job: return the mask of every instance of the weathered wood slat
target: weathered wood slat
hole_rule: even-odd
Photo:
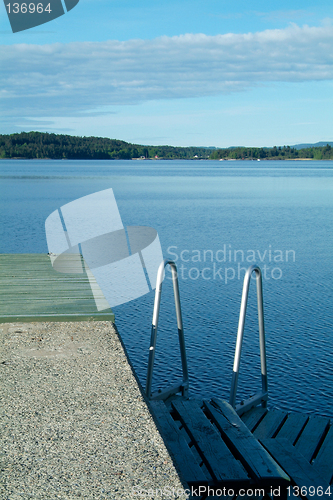
[[[25,278],[21,279],[14,283],[11,279],[10,287],[9,291],[4,288],[1,289],[0,296],[15,295],[13,296],[20,295],[30,294],[34,290],[42,294],[45,286],[49,284],[56,289],[72,291],[85,291],[86,287],[90,282],[87,280],[68,280],[64,281],[47,279],[35,279],[28,284]]]
[[[102,312],[82,314],[84,313],[77,314],[71,313],[66,314],[66,312],[59,314],[51,314],[47,315],[45,314],[21,315],[8,315],[0,318],[0,323],[14,323],[18,322],[22,323],[33,322],[69,322],[92,321],[113,321],[112,317],[114,317],[109,313],[104,313]]]
[[[12,322],[20,321],[24,322],[39,321],[69,321],[102,320],[114,321],[114,315],[111,309],[107,305],[103,294],[97,284],[93,285],[93,291],[86,272],[75,274],[60,273],[53,269],[49,256],[45,254],[0,254],[0,322]],[[97,311],[95,298],[104,303]],[[77,261],[77,256],[73,256],[73,262]]]
[[[240,417],[252,433],[254,429],[267,413],[267,409],[260,407],[256,407],[245,413]]]
[[[289,413],[287,420],[283,424],[277,435],[278,438],[284,438],[288,440],[293,445],[296,441],[308,419],[308,416],[300,413]]]
[[[287,497],[288,486],[297,485],[300,489],[303,485],[308,491],[308,500],[312,498],[319,500],[322,496],[315,488],[322,487],[325,492],[332,480],[333,466],[333,431],[329,419],[315,416],[311,417],[297,413],[288,414],[278,411],[271,412],[261,408],[252,410],[240,418],[235,411],[226,401],[215,399],[211,401],[185,401],[179,399],[171,403],[173,418],[163,402],[159,402],[179,435],[184,434],[183,444],[192,454],[191,461],[199,466],[209,485],[233,488],[236,494],[244,485],[233,469],[235,461],[241,463],[247,474],[246,488],[253,487],[270,494],[271,488],[281,488],[282,499]],[[174,455],[176,463],[184,453],[179,447]],[[264,437],[260,440],[265,446],[264,448],[254,436],[258,430]],[[244,422],[252,426],[257,426],[253,435]],[[291,497],[294,489],[290,487]],[[198,480],[197,485],[204,483]],[[312,465],[310,462],[315,457]]]
[[[325,481],[309,463],[291,444],[287,439],[278,438],[272,439],[267,438],[260,441],[279,464],[286,472],[291,477],[293,482],[298,486],[307,488],[308,493],[310,487],[318,488],[320,486],[324,488],[324,492],[329,487],[329,483]],[[322,500],[323,496],[317,495],[317,491],[315,490],[313,495],[307,495],[307,499]]]
[[[219,399],[214,399],[213,402],[218,408],[217,408],[205,400],[205,405],[210,416],[214,421],[228,445],[232,450],[234,454],[242,463],[252,477],[257,479],[263,487],[268,486],[280,485],[289,483],[289,478],[270,456],[255,438],[230,405],[224,401]]]
[[[189,435],[186,431],[180,420],[176,420],[174,421],[180,433],[183,437],[188,446],[191,448],[191,452],[192,452],[195,459],[200,466],[200,467],[206,475],[208,477],[212,476],[211,475],[204,463],[202,458],[199,454],[195,446],[193,446],[193,441]]]
[[[1,307],[1,314],[0,321],[3,316],[21,314],[21,315],[46,314],[60,314],[64,312],[76,314],[83,313],[89,313],[93,316],[95,312],[92,302],[88,299],[76,300],[66,300],[54,299],[54,301],[48,300],[26,304],[17,303],[17,307],[13,310],[13,308],[8,306],[6,307]]]
[[[3,309],[5,310],[11,308],[13,304],[17,303],[22,306],[28,301],[32,302],[26,305],[27,308],[34,308],[35,304],[41,306],[54,303],[55,305],[60,304],[66,304],[70,305],[71,303],[75,303],[75,305],[80,304],[80,303],[84,305],[86,303],[91,305],[91,297],[87,296],[75,296],[71,297],[66,295],[62,296],[46,297],[43,298],[30,296],[25,299],[20,299],[16,301],[12,301],[8,304],[5,304],[1,310]]]
[[[308,422],[295,446],[296,449],[310,462],[320,443],[329,426],[330,420],[326,418],[315,416],[310,417]],[[332,471],[333,469],[333,449],[332,451]]]
[[[202,457],[208,469],[216,481],[222,481],[225,486],[238,484],[239,485],[245,485],[251,482],[245,470],[241,465],[234,457],[217,432],[206,417],[200,407],[200,404],[196,401],[191,401],[175,401],[172,405],[177,412],[182,422],[193,441],[195,441],[199,448],[199,453]]]
[[[331,425],[326,437],[314,461],[313,466],[322,476],[326,481],[330,483],[332,482],[333,460],[333,425]]]
[[[207,485],[208,481],[204,473],[196,461],[192,452],[180,432],[170,414],[168,409],[162,401],[151,401],[150,406],[157,425],[163,437],[178,470],[183,480],[191,486],[196,484]]]
[[[46,283],[43,289],[38,290],[36,287],[33,287],[30,292],[22,293],[23,292],[3,294],[0,296],[1,300],[5,300],[6,304],[9,306],[18,302],[24,303],[25,302],[32,299],[32,294],[35,301],[48,301],[52,300],[52,297],[46,297],[42,295],[45,293],[47,287],[49,287],[50,283]],[[69,290],[59,286],[58,291],[55,287],[51,289],[55,299],[66,300],[88,300],[91,298],[87,294],[87,287],[79,289],[75,289]],[[57,293],[61,293],[61,297],[57,297]]]
[[[267,437],[272,438],[274,435],[280,427],[285,419],[288,413],[277,410],[273,410],[268,412],[256,428],[253,433],[256,438],[260,440]]]

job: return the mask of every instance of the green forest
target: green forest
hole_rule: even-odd
[[[218,149],[211,153],[210,158],[215,160],[226,159],[263,160],[276,160],[299,159],[303,159],[326,160],[333,159],[333,148],[327,144],[326,146],[320,147],[310,147],[299,149],[288,146],[268,148],[262,148],[240,147],[224,149]]]
[[[222,149],[198,147],[146,146],[134,144],[119,140],[97,137],[84,137],[38,132],[23,132],[15,134],[0,135],[0,158],[43,159],[85,159],[89,160],[96,159],[131,159],[135,158],[150,159],[188,159],[237,160],[274,160],[303,159],[326,160],[333,159],[333,148],[329,145],[318,147],[308,147],[300,149],[288,146],[268,148],[240,147]]]
[[[140,158],[189,159],[196,157],[203,159],[209,158],[211,150],[206,148],[190,147],[152,146],[145,146],[133,144],[118,140],[96,137],[83,137],[35,132],[23,133],[7,135],[0,135],[0,158],[52,159],[85,159],[89,160],[98,159],[125,159]]]

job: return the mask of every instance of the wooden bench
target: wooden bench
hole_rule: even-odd
[[[169,408],[162,401],[151,401],[149,404],[157,425],[173,459],[182,480],[192,490],[205,496],[208,492],[223,490],[225,496],[233,497],[238,493],[245,498],[246,492],[252,493],[257,489],[257,498],[266,494],[274,495],[279,490],[281,498],[286,498],[287,488],[290,484],[289,477],[255,438],[231,406],[223,400],[215,399],[211,401],[203,400],[184,400],[180,399],[172,402]]]

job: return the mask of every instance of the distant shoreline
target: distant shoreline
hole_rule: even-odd
[[[295,146],[253,147],[233,147],[227,148],[205,147],[187,147],[163,145],[156,146],[133,144],[121,140],[98,137],[85,137],[39,132],[23,132],[14,134],[0,135],[0,159],[30,159],[83,160],[132,160],[136,161],[151,160],[242,160],[252,161],[273,160],[328,160],[333,159],[333,147],[328,143],[324,146],[308,146],[299,148]]]
[[[238,158],[237,159],[231,158],[218,159],[210,158],[201,158],[197,159],[191,158],[147,158],[143,159],[137,158],[103,158],[99,159],[93,158],[47,158],[49,157],[41,158],[37,158],[15,157],[5,158],[1,157],[0,161],[10,160],[43,161],[47,160],[48,161],[106,161],[154,161],[158,162],[165,161],[191,161],[195,162],[204,161],[220,161],[231,162],[236,161],[253,162],[257,162],[257,159],[246,158],[242,159]],[[264,158],[259,161],[267,161],[271,162],[274,161],[278,162],[283,161],[333,161],[333,158],[324,159],[310,158]]]

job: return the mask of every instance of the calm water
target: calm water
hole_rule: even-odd
[[[60,206],[79,197],[107,188],[113,188],[124,225],[148,225],[158,230],[165,257],[178,259],[183,316],[191,381],[191,394],[227,397],[229,392],[241,294],[243,270],[255,260],[265,271],[264,292],[270,402],[275,407],[309,411],[333,417],[332,398],[333,387],[332,274],[333,220],[333,162],[274,162],[152,161],[148,162],[120,161],[43,161],[1,160],[0,164],[2,231],[0,253],[47,253],[44,226],[46,217]],[[116,321],[140,380],[144,383],[145,379],[153,302],[153,292],[142,298],[115,308]],[[180,366],[171,282],[167,280],[164,285],[154,384],[177,380]],[[259,388],[259,353],[254,284],[252,284],[242,357],[239,396],[249,396]]]

